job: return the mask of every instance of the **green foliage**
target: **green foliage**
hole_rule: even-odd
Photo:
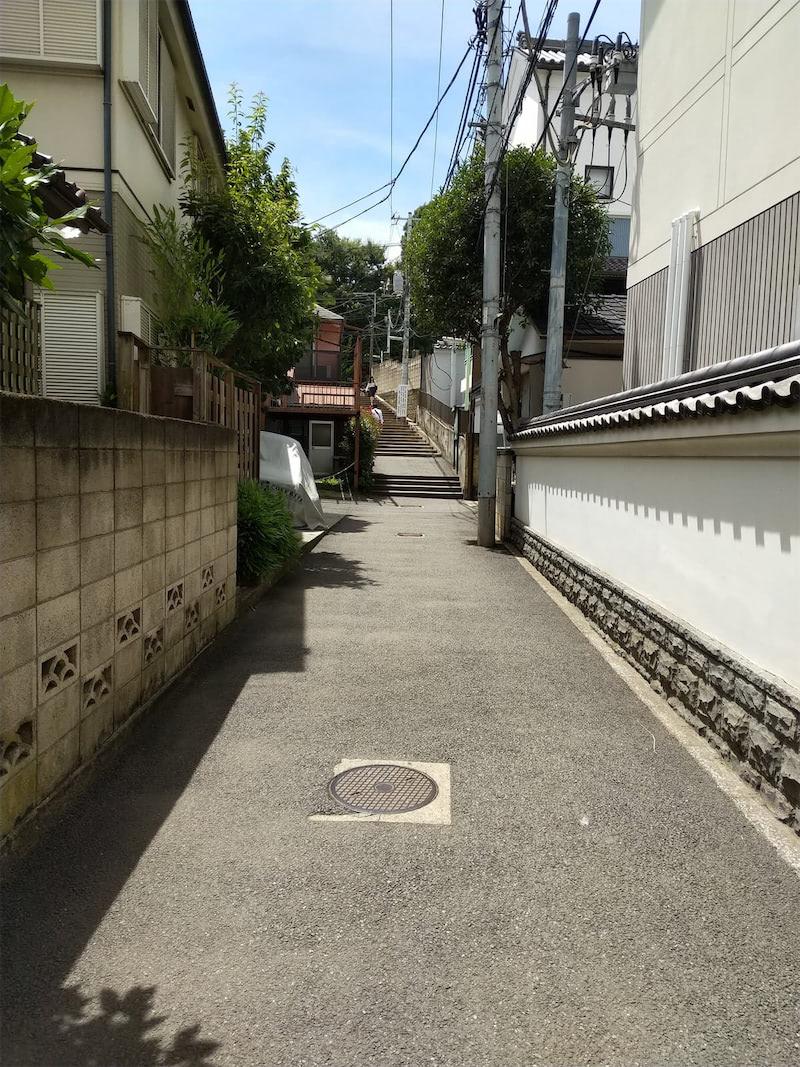
[[[385,264],[385,247],[375,241],[344,238],[332,230],[321,230],[314,236],[313,253],[321,273],[317,299],[320,304],[343,315],[348,325],[359,331],[363,339],[364,361],[368,350],[369,325],[373,312],[373,299],[366,294],[376,293],[376,337],[380,338],[387,309],[396,307],[398,301],[383,291],[391,272],[391,267]],[[352,376],[353,364],[353,351],[356,334],[348,331],[343,338],[341,377],[349,380]]]
[[[450,187],[418,210],[414,225],[404,244],[403,262],[410,278],[418,331],[436,336],[457,335],[475,344],[480,342],[482,297],[482,224],[485,201],[483,148],[479,146],[469,160],[458,169]],[[549,154],[522,146],[507,152],[500,175],[502,206],[502,294],[499,323],[504,382],[510,407],[516,406],[508,349],[508,337],[514,316],[547,315],[556,163]],[[566,300],[568,318],[592,305],[592,285],[610,251],[608,215],[591,186],[575,176],[571,184]]]
[[[373,473],[376,446],[380,432],[380,428],[376,421],[369,415],[362,412],[360,416],[360,438],[359,455],[360,477],[358,487],[364,490],[371,489],[374,480]],[[353,464],[355,453],[354,449],[356,421],[354,417],[348,421],[342,439],[342,453],[346,465]]]
[[[279,491],[266,488],[256,481],[240,481],[238,489],[237,576],[242,584],[255,584],[271,571],[296,557],[299,553],[300,539],[294,527],[285,497]]]
[[[36,143],[25,144],[16,137],[32,106],[14,98],[7,84],[0,86],[0,306],[18,308],[18,301],[24,297],[26,281],[48,289],[54,288],[49,272],[60,268],[49,254],[81,262],[90,267],[98,267],[92,257],[69,243],[72,228],[69,224],[85,216],[85,207],[76,209],[57,219],[52,219],[47,215],[39,191],[59,168],[54,163],[35,169],[31,162],[37,149]]]
[[[275,389],[284,382],[286,371],[298,361],[311,340],[313,308],[320,274],[312,252],[310,232],[301,224],[299,201],[288,160],[275,172],[270,164],[275,145],[265,140],[266,101],[262,93],[255,96],[250,112],[244,114],[242,95],[234,84],[230,93],[233,134],[228,143],[224,184],[220,188],[189,154],[185,162],[186,187],[180,204],[222,265],[221,299],[241,325],[228,358],[239,369],[250,372]]]
[[[180,222],[174,209],[156,205],[153,210],[153,220],[145,225],[142,240],[148,248],[154,267],[152,271],[156,284],[156,304],[162,344],[166,347],[194,346],[207,349],[214,355],[220,355],[230,343],[237,332],[238,324],[230,310],[221,300],[224,270],[222,253],[213,251],[206,238],[193,227]]]

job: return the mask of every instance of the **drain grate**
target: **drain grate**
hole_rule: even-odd
[[[421,538],[425,535],[421,533],[407,532],[398,532],[396,536],[402,537],[406,537]]]
[[[352,811],[374,814],[389,814],[415,811],[431,803],[438,794],[438,786],[429,776],[416,769],[392,764],[374,764],[350,768],[335,776],[329,783],[328,790],[331,797],[343,806]]]

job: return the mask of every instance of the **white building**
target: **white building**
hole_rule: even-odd
[[[630,663],[757,788],[776,813],[800,832],[800,666],[797,605],[800,599],[800,134],[795,113],[800,91],[800,68],[792,52],[800,35],[800,0],[746,0],[701,4],[681,0],[643,0],[639,73],[638,163],[634,188],[624,371],[627,390],[528,422],[513,439],[517,473],[511,536],[533,563],[587,614]]]
[[[632,195],[636,184],[637,155],[634,134],[601,126],[582,131],[574,163],[575,174],[594,185],[611,219],[611,255],[604,265],[600,301],[596,314],[582,316],[575,322],[567,310],[564,343],[565,365],[563,379],[564,404],[569,406],[622,388],[622,357],[625,321],[624,277],[627,269]],[[536,67],[511,133],[510,146],[534,146],[540,143],[550,152],[549,141],[542,136],[549,118],[557,135],[560,115],[558,108],[564,79],[565,41],[549,39],[544,42]],[[521,352],[524,379],[522,402],[522,417],[532,417],[542,412],[543,366],[547,328],[546,318],[519,325],[510,338],[509,349]],[[512,53],[504,99],[507,112],[514,105],[529,69],[529,55],[523,34]],[[585,47],[578,56],[577,86],[586,82],[593,53]],[[594,94],[588,82],[582,89],[577,108],[579,114],[589,114]],[[626,97],[616,98],[616,117],[626,118]],[[636,122],[636,92],[629,97],[630,121]],[[603,115],[611,103],[608,95],[603,99]]]
[[[4,78],[17,98],[36,102],[24,128],[100,209],[111,228],[110,235],[88,234],[76,243],[94,255],[102,269],[95,271],[68,261],[54,277],[55,290],[36,294],[42,305],[44,394],[49,397],[99,404],[116,349],[117,331],[128,329],[149,342],[154,285],[146,250],[139,238],[142,222],[150,218],[154,204],[178,207],[180,163],[188,144],[221,175],[225,152],[224,141],[187,0],[129,0],[107,3],[96,0],[61,0],[57,3],[4,0],[0,5],[0,62]],[[103,199],[108,171],[112,194],[110,204]]]

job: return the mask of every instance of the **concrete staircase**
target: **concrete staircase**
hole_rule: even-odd
[[[420,497],[432,499],[461,499],[462,492],[458,476],[443,474],[434,460],[441,454],[405,420],[398,417],[381,401],[381,409],[384,414],[384,425],[378,440],[375,453],[377,470],[374,475],[373,494],[402,497]],[[408,468],[419,471],[419,466],[413,460],[428,460],[429,472],[425,473],[406,473],[404,459],[409,459]],[[380,467],[389,467],[390,471],[381,471]],[[364,409],[368,411],[370,406],[365,405]]]

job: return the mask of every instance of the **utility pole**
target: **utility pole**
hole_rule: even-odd
[[[562,407],[562,380],[565,286],[570,188],[573,152],[575,144],[575,105],[573,97],[577,78],[577,57],[579,26],[579,13],[569,13],[564,65],[564,80],[557,163],[548,315],[543,404],[543,415],[551,414]]]
[[[403,320],[401,380],[397,395],[397,416],[406,417],[409,386],[410,319],[411,309],[411,290],[407,267],[402,273],[403,283]],[[399,216],[393,216],[393,221],[406,221],[406,241],[410,235],[414,220],[412,214],[403,219]]]
[[[488,110],[485,135],[485,159],[484,186],[487,199],[484,221],[483,299],[481,342],[481,392],[478,503],[478,545],[492,548],[495,543],[495,522],[496,500],[499,327],[501,204],[501,188],[499,173],[503,137],[502,122],[503,93],[502,88],[503,39],[502,24],[504,0],[485,0],[487,15],[487,37],[490,46],[485,70],[485,85]]]

